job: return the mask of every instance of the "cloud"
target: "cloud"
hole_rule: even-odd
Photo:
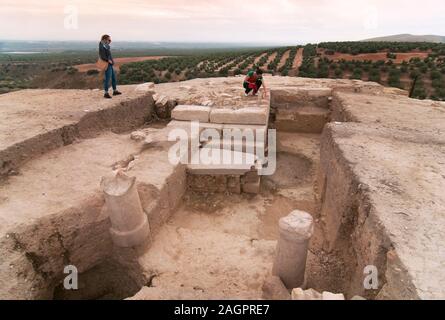
[[[372,36],[400,33],[439,33],[445,29],[445,6],[441,0],[424,0],[420,7],[418,2],[395,0],[390,2],[381,0],[316,0],[312,1],[294,0],[161,0],[42,0],[0,0],[0,26],[3,37],[23,39],[95,39],[104,32],[112,33],[115,39],[165,41],[215,41],[280,42],[293,43],[329,40],[356,40]],[[65,5],[75,5],[78,9],[79,29],[67,30],[62,25],[65,17],[64,9]]]

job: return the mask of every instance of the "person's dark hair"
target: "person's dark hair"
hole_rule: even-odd
[[[257,68],[256,71],[257,74],[262,75],[263,73],[263,71],[259,68]]]
[[[108,35],[103,35],[101,39],[101,41],[107,40],[111,37]]]

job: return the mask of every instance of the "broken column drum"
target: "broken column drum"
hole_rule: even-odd
[[[280,235],[277,247],[273,270],[273,274],[279,277],[288,289],[298,288],[304,286],[305,278],[305,271],[309,241],[313,234],[314,228],[312,216],[308,213],[296,210],[289,215],[280,219],[279,224],[279,231]]]
[[[102,178],[101,186],[105,196],[106,205],[110,218],[112,226],[110,231],[114,244],[120,247],[133,247],[143,244],[150,234],[150,230],[147,217],[142,208],[136,185],[136,177],[127,177],[124,173],[120,172],[115,177],[107,178]]]

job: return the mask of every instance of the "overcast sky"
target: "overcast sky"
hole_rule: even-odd
[[[397,0],[386,1],[381,0],[245,0],[47,0],[0,0],[0,39],[35,40],[96,40],[104,33],[110,33],[115,41],[170,41],[193,42],[252,42],[289,44],[335,40],[360,40],[371,37],[402,33],[425,34],[445,34],[445,2],[441,0],[425,0],[421,1]]]

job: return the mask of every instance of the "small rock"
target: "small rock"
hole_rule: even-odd
[[[154,83],[150,82],[149,82],[138,85],[135,89],[135,91],[140,92],[147,92],[152,91],[155,87]]]
[[[136,131],[131,133],[131,139],[135,141],[141,141],[145,140],[146,136],[146,134],[142,131]]]
[[[155,95],[154,98],[156,98],[155,101],[155,109],[157,116],[161,119],[167,119],[171,118],[171,114],[172,110],[176,107],[178,103],[174,100],[170,99],[166,96],[160,95]]]
[[[214,105],[214,104],[215,103],[210,100],[203,100],[201,103],[202,106],[206,106],[211,107]]]
[[[151,145],[154,141],[152,137],[150,136],[149,136],[145,138],[144,143],[146,145]]]
[[[368,300],[360,296],[355,296],[350,300]]]
[[[345,298],[343,294],[336,294],[328,292],[326,292],[326,291],[322,293],[322,300],[345,300]]]
[[[293,289],[292,294],[292,300],[301,300],[305,301],[310,300],[322,300],[322,295],[318,292],[312,289],[304,290],[300,288],[295,288],[297,289]]]

